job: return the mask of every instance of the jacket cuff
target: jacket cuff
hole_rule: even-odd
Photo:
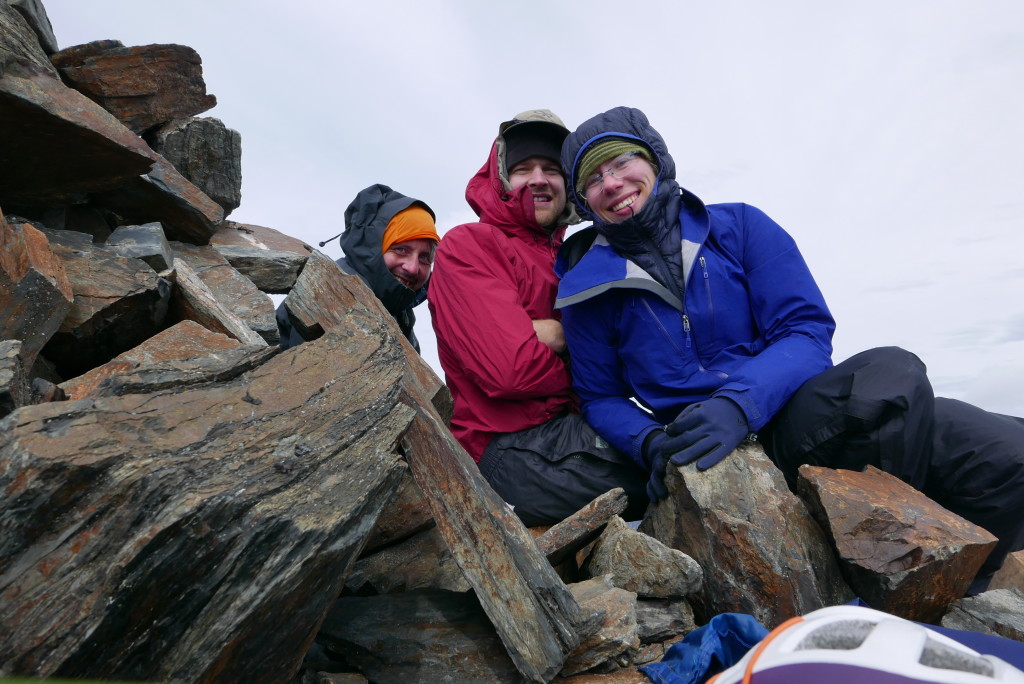
[[[663,430],[663,426],[653,423],[644,429],[633,439],[630,450],[629,457],[646,470],[650,468],[646,465],[643,453],[643,448],[648,436],[656,430]]]

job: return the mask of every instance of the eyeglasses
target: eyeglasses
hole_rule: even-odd
[[[620,155],[609,162],[605,171],[592,174],[586,181],[584,185],[585,193],[589,194],[597,189],[603,182],[605,176],[621,179],[622,175],[630,169],[641,153],[638,151],[632,151]]]

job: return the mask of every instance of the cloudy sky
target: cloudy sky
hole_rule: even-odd
[[[917,353],[927,363],[936,391],[992,410],[1024,416],[1024,4],[1018,0],[862,0],[851,4],[813,0],[523,1],[516,3],[426,0],[357,2],[234,0],[44,0],[60,47],[111,38],[129,45],[178,42],[201,54],[207,88],[220,103],[202,116],[215,116],[242,135],[243,200],[231,219],[268,226],[314,244],[341,231],[343,210],[360,188],[382,182],[432,205],[442,230],[474,218],[464,199],[465,183],[484,161],[499,123],[524,109],[550,107],[572,128],[593,114],[621,104],[643,109],[668,142],[682,184],[707,202],[743,201],[761,207],[796,238],[838,321],[834,360],[877,345],[899,345]],[[417,310],[424,356],[440,373],[425,305]],[[341,254],[336,241],[322,250],[335,259]]]

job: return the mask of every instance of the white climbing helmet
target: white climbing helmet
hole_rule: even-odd
[[[707,684],[818,684],[860,684],[867,681],[873,684],[1024,684],[1024,673],[995,656],[981,654],[927,627],[879,611],[857,606],[835,606],[821,609],[783,623],[747,653],[741,661],[709,680]]]

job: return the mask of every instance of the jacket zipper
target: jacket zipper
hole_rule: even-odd
[[[679,347],[674,338],[665,327],[660,318],[656,315],[646,297],[640,297],[642,303],[650,315],[662,332],[672,345],[674,349],[681,357],[685,357],[686,353]],[[698,368],[701,372],[709,372],[704,367],[699,355],[693,344],[692,339],[690,323],[688,316],[684,313],[681,313],[686,340],[685,346],[687,350],[692,350],[692,356],[696,361]]]
[[[708,332],[709,333],[706,339],[715,340],[715,332],[714,327],[715,315],[710,278],[705,257],[701,255],[698,260],[702,273],[707,300],[708,310],[708,318],[711,328]]]

